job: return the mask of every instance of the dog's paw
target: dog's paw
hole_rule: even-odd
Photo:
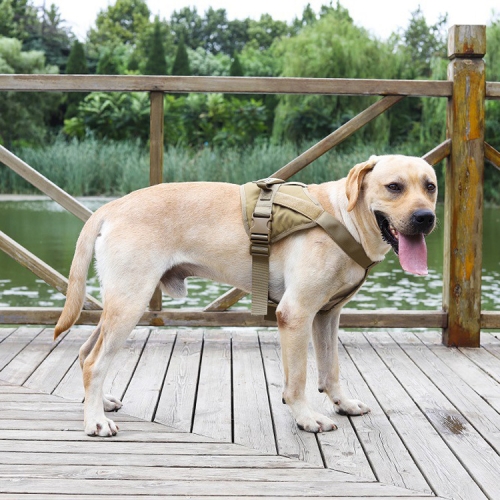
[[[115,412],[119,410],[123,405],[121,401],[111,395],[111,394],[107,394],[103,396],[103,400],[104,410],[106,412]]]
[[[89,421],[85,426],[85,433],[90,436],[110,437],[116,435],[118,431],[118,426],[111,419],[105,418]]]
[[[354,399],[336,399],[332,402],[336,413],[343,415],[348,415],[352,416],[357,415],[362,415],[370,412],[370,408],[362,402],[358,400]]]
[[[334,421],[327,417],[319,413],[311,411],[309,416],[297,419],[297,424],[300,429],[305,431],[314,433],[331,431],[337,429],[337,426]]]

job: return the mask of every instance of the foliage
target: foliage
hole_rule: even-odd
[[[172,75],[185,76],[189,76],[191,73],[189,62],[189,58],[184,41],[184,37],[181,37],[178,45],[175,59],[173,64],[172,71]]]
[[[73,43],[66,67],[67,74],[87,74],[88,72],[87,63],[83,45],[79,40],[75,40]],[[87,94],[78,92],[67,93],[66,100],[66,109],[65,118],[70,118],[76,115],[77,109],[80,102],[84,99]]]
[[[90,30],[88,36],[89,43],[95,47],[100,47],[104,45],[109,45],[116,46],[122,44],[129,44],[134,45],[137,39],[149,24],[150,11],[145,0],[116,0],[115,5],[109,5],[107,9],[99,11],[96,21],[96,27]]]
[[[149,96],[145,93],[119,92],[109,93],[95,92],[88,95],[79,105],[76,117],[64,121],[64,132],[69,136],[82,138],[89,133],[100,139],[105,138],[113,140],[139,139],[146,140],[149,134]]]
[[[16,144],[29,142],[33,144],[41,144],[47,139],[47,128],[51,115],[51,110],[57,107],[61,99],[60,94],[50,93],[41,95],[37,93],[27,92],[0,92],[0,142],[8,148]],[[22,45],[20,41],[12,38],[0,37],[0,72],[9,74],[20,73],[28,74],[57,73],[57,68],[45,64],[44,53],[37,51],[22,51]]]
[[[232,60],[229,72],[230,76],[244,76],[244,71],[241,63],[237,53],[235,53]]]
[[[144,70],[144,74],[149,75],[167,75],[167,67],[165,46],[163,40],[162,31],[159,17],[157,16],[154,23],[154,30],[150,38],[149,49]]]

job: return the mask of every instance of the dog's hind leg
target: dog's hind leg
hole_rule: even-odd
[[[101,330],[101,322],[99,322],[96,328],[91,335],[83,345],[80,349],[79,353],[79,357],[80,365],[83,371],[83,365],[86,359],[94,347],[100,334]],[[104,411],[108,412],[113,411],[117,411],[123,406],[120,400],[114,397],[110,394],[103,395],[103,399]]]
[[[113,358],[122,346],[128,336],[139,320],[145,309],[155,287],[143,287],[142,290],[137,290],[133,302],[123,299],[123,295],[114,290],[113,295],[108,294],[105,298],[105,305],[100,324],[100,333],[96,333],[95,344],[83,362],[83,378],[85,390],[85,403],[84,407],[85,425],[85,431],[88,435],[107,436],[115,435],[118,429],[114,422],[104,415],[104,404],[113,402],[103,398],[103,383],[110,364]]]
[[[313,323],[313,342],[316,356],[318,371],[318,390],[327,394],[332,402],[337,413],[348,415],[361,415],[369,412],[371,410],[365,404],[358,400],[354,399],[350,399],[346,397],[341,386],[339,376],[340,371],[338,355],[338,332],[340,312],[340,308],[335,308],[328,312],[317,313]]]
[[[306,399],[305,392],[307,369],[307,354],[313,318],[307,310],[300,308],[283,298],[277,310],[277,317],[280,336],[284,373],[284,381],[283,402],[288,405],[299,427],[304,430],[311,432],[331,431],[337,428],[334,422],[326,416],[313,410]]]

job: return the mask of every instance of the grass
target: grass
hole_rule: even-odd
[[[21,148],[13,152],[53,182],[75,196],[110,195],[121,195],[149,185],[149,147],[142,143],[129,141],[117,142],[92,139],[68,141],[60,138],[43,148]],[[310,147],[313,143],[298,146],[291,143],[275,144],[263,142],[244,149],[217,149],[205,148],[196,150],[181,146],[169,147],[164,153],[164,182],[203,181],[221,181],[239,184],[269,176]],[[344,177],[352,166],[367,159],[373,154],[382,154],[395,151],[376,151],[372,145],[359,145],[348,151],[333,150],[325,154],[298,174],[292,179],[308,183],[319,183]],[[35,189],[5,166],[0,171],[0,193],[37,193]],[[397,153],[408,154],[423,154],[408,147],[398,148]]]

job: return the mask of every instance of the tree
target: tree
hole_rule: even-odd
[[[187,76],[191,75],[189,63],[189,59],[188,55],[184,41],[184,37],[182,36],[179,41],[178,45],[175,59],[173,65],[172,71],[172,75],[183,76]]]
[[[153,32],[150,38],[149,49],[147,52],[147,57],[144,74],[149,75],[167,75],[166,51],[165,49],[164,40],[158,15],[155,19]]]
[[[237,53],[235,53],[230,67],[230,71],[229,72],[230,76],[244,76],[244,71]]]
[[[39,93],[27,92],[0,92],[0,142],[10,148],[22,144],[42,145],[47,139],[49,119],[51,111],[57,107],[61,99],[61,95],[56,93],[44,93],[42,99]],[[38,51],[22,51],[22,42],[12,38],[0,37],[0,73],[17,74],[21,73],[28,74],[57,73],[57,68],[53,66],[46,66],[44,54]]]
[[[102,50],[100,54],[97,66],[97,74],[110,75],[118,75],[123,73],[122,66],[122,62],[117,52],[117,49],[113,49],[112,47],[106,46]]]
[[[83,44],[76,39],[73,43],[68,59],[66,70],[68,74],[88,74],[88,69]],[[79,103],[84,99],[87,94],[78,92],[72,92],[67,94],[66,102],[67,106],[65,118],[70,118],[76,115]]]
[[[151,14],[149,9],[145,0],[116,0],[115,4],[110,6],[105,10],[101,10],[98,15],[96,21],[96,28],[91,29],[88,36],[89,42],[95,49],[104,45],[110,45],[114,46],[123,44],[130,45],[135,45],[142,32],[145,30],[150,23],[149,19]]]

